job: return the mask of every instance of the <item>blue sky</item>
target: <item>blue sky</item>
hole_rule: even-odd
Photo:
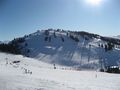
[[[15,37],[23,36],[26,34],[32,33],[36,31],[37,30],[52,28],[56,29],[58,28],[68,30],[70,30],[85,31],[94,33],[107,36],[111,36],[120,35],[120,0],[103,0],[103,2],[98,6],[93,6],[85,2],[85,0],[0,0],[0,40],[10,40],[14,38]]]

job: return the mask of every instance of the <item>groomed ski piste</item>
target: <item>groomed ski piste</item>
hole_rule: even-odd
[[[73,68],[64,66],[57,65],[57,64],[55,65],[56,69],[54,69],[54,65],[52,64],[45,63],[37,60],[37,59],[28,58],[21,55],[15,55],[4,53],[0,53],[0,90],[120,90],[120,75],[118,74],[112,74],[101,72],[94,70],[93,71],[87,70],[81,71],[83,70],[77,70]],[[12,63],[15,61],[19,61],[19,63]]]

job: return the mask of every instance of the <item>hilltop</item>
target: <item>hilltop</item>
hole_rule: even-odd
[[[13,47],[12,54],[13,53],[21,54],[28,57],[34,58],[47,63],[56,64],[67,66],[69,66],[82,69],[93,69],[104,68],[108,66],[116,65],[119,66],[120,64],[120,59],[119,61],[120,55],[120,39],[118,39],[110,37],[104,37],[99,35],[86,32],[82,31],[68,31],[59,29],[55,30],[54,29],[50,29],[46,30],[38,30],[37,32],[27,35],[23,36],[25,37],[16,38],[8,43],[12,46],[9,48],[12,49],[11,47]]]

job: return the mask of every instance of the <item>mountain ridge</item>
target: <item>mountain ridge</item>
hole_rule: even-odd
[[[117,39],[109,37],[104,37],[99,35],[86,32],[82,31],[67,31],[59,29],[55,30],[54,29],[50,29],[46,30],[38,30],[37,32],[27,35],[23,36],[25,37],[17,38],[8,43],[16,44],[13,46],[18,45],[19,48],[22,54],[29,57],[38,59],[38,60],[49,63],[56,64],[64,65],[69,66],[80,68],[94,69],[103,68],[110,65],[120,65],[120,60],[119,62],[120,54],[119,56],[120,50],[119,51],[120,40],[118,39]]]

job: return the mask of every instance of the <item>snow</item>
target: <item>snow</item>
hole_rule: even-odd
[[[10,42],[7,40],[5,41],[0,41],[0,44],[8,44]]]
[[[105,73],[94,71],[79,71],[72,69],[74,68],[64,66],[56,65],[56,68],[58,69],[53,69],[53,64],[44,63],[35,59],[24,57],[21,55],[11,55],[13,54],[0,53],[0,90],[120,90],[120,75],[118,74],[113,74]],[[13,61],[17,61],[18,60],[21,62],[17,64],[12,64]],[[25,69],[30,70],[28,71],[33,73],[32,74],[28,73],[25,73]]]
[[[112,36],[113,38],[120,39],[120,35],[116,35],[118,36]]]
[[[45,41],[45,39],[46,35],[44,34],[45,32],[44,30],[35,32],[36,33],[31,34],[27,37],[25,38],[25,42],[20,45],[25,48],[22,49],[23,56],[24,55],[25,55],[35,59],[37,59],[40,61],[46,62],[52,64],[50,63],[54,64],[53,63],[61,65],[76,67],[86,69],[96,69],[100,68],[100,58],[102,58],[103,64],[107,65],[105,66],[111,66],[109,65],[116,66],[120,66],[120,49],[114,49],[111,51],[105,52],[105,50],[104,49],[99,47],[98,45],[101,44],[105,44],[107,43],[99,38],[88,38],[90,37],[86,36],[89,40],[85,40],[85,38],[84,37],[79,35],[80,36],[75,35],[79,38],[79,42],[76,42],[69,37],[67,36],[67,32],[57,31],[55,31],[56,37],[55,39],[54,34],[54,30],[50,29],[49,34],[49,35],[51,38],[51,42]],[[64,42],[62,42],[61,37],[65,38],[64,39]],[[28,54],[27,50],[31,50],[30,51]],[[25,43],[27,43],[27,46],[25,46]],[[88,46],[91,45],[91,48]]]

